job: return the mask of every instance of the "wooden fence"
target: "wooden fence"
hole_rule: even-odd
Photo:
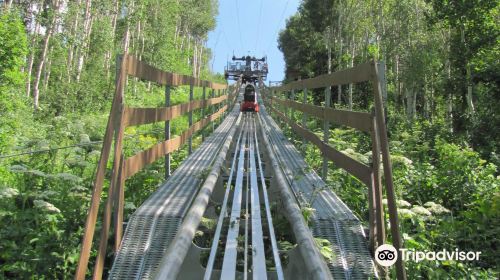
[[[399,229],[399,224],[393,184],[392,173],[384,112],[383,100],[385,83],[384,63],[370,62],[349,69],[304,80],[296,81],[279,86],[267,88],[262,96],[268,109],[283,121],[290,126],[293,131],[302,137],[304,141],[308,141],[315,145],[321,151],[323,158],[323,176],[325,180],[328,169],[328,161],[332,161],[338,167],[343,169],[368,186],[369,221],[370,229],[369,238],[370,248],[373,254],[377,247],[385,243],[385,234],[384,213],[382,201],[383,194],[380,170],[380,159],[382,159],[392,239],[393,246],[399,251],[402,245]],[[370,134],[372,142],[372,161],[369,166],[337,150],[329,145],[329,138],[330,122],[350,127]],[[331,86],[335,86],[370,81],[373,87],[374,109],[372,113],[335,109],[330,107],[331,97]],[[306,104],[307,89],[325,88],[325,106]],[[323,138],[308,130],[307,125],[308,116],[322,120],[324,125]],[[406,279],[404,265],[401,258],[397,258],[396,271],[398,279]],[[293,119],[293,109],[303,113],[302,124],[297,124]],[[302,90],[303,95],[302,102],[295,101],[295,94],[296,90]],[[281,99],[276,96],[290,91],[290,99]]]
[[[231,108],[236,100],[237,93],[241,80],[234,87],[228,88],[226,84],[219,84],[201,80],[193,77],[162,71],[132,56],[124,54],[117,62],[117,73],[114,96],[111,110],[108,120],[99,162],[93,187],[90,205],[86,221],[80,256],[76,273],[75,279],[85,279],[97,220],[107,165],[111,151],[111,147],[114,141],[113,158],[113,164],[110,184],[103,214],[98,252],[93,273],[93,279],[101,279],[103,270],[111,224],[112,212],[114,213],[114,253],[119,249],[123,232],[124,189],[126,179],[134,175],[147,165],[165,156],[166,178],[170,173],[170,153],[178,149],[187,142],[191,154],[193,135],[220,117]],[[152,82],[165,87],[165,99],[166,107],[154,108],[134,108],[124,105],[124,96],[128,75],[142,80]],[[123,136],[125,127],[156,123],[165,121],[165,140],[153,146],[130,157],[125,158],[123,152]],[[179,105],[170,106],[170,91],[172,86],[190,85],[190,101]],[[183,115],[189,113],[189,128],[178,136],[170,139],[170,120]],[[218,104],[218,110],[209,115],[202,114],[202,119],[193,124],[193,110],[202,109]],[[203,100],[194,100],[194,87],[203,87]],[[211,89],[211,98],[206,99],[206,88]],[[215,98],[215,91],[220,92]],[[232,91],[227,95],[228,90]]]

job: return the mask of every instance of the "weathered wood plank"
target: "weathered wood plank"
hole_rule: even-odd
[[[197,100],[168,107],[145,108],[141,108],[125,107],[124,112],[125,113],[124,120],[124,124],[126,127],[131,126],[147,124],[163,121],[171,120],[184,114],[194,110],[221,103],[229,97],[226,94],[221,96],[217,97],[206,100]]]
[[[190,76],[185,75],[181,75],[160,70],[144,62],[137,59],[136,57],[128,55],[127,74],[141,79],[157,83],[161,85],[181,86],[182,85],[192,85],[196,87],[201,87],[205,86],[214,89],[223,89],[227,88],[227,84],[221,84],[208,81],[201,80]]]
[[[371,114],[363,112],[357,112],[345,110],[340,110],[331,108],[327,108],[320,106],[308,104],[303,104],[295,101],[289,100],[285,100],[274,97],[271,97],[273,102],[275,102],[285,107],[292,108],[307,114],[307,115],[316,117],[323,120],[328,121],[358,129],[365,132],[371,132],[372,128],[372,123]]]
[[[165,154],[173,152],[186,143],[189,138],[196,132],[200,130],[208,124],[221,116],[226,110],[228,106],[224,106],[218,111],[195,123],[188,129],[175,138],[169,139],[159,143],[146,150],[140,152],[133,156],[126,159],[124,166],[124,174],[125,178],[128,178],[140,171],[145,165],[152,163],[165,155]]]
[[[295,89],[301,90],[305,88],[311,89],[318,88],[322,88],[330,86],[340,85],[352,83],[357,83],[371,80],[375,74],[373,70],[373,66],[374,62],[367,62],[348,69],[328,74],[321,75],[313,78],[297,81],[292,82],[278,87],[271,87],[271,89],[278,91],[289,91]]]
[[[324,142],[315,134],[308,130],[298,125],[285,116],[283,113],[273,108],[270,109],[276,113],[279,117],[292,127],[293,130],[308,141],[312,143],[320,149],[324,156],[333,161],[338,167],[342,168],[366,184],[370,184],[371,180],[371,168],[363,163],[359,162],[345,154],[335,149]]]

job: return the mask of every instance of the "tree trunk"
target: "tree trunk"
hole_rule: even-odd
[[[119,2],[118,0],[114,0],[114,2],[113,7],[114,5],[113,15],[111,19],[112,31],[112,43],[106,53],[106,71],[107,81],[109,82],[110,77],[111,61],[115,42],[114,38],[117,36],[115,36],[116,31],[117,19],[119,11]]]
[[[340,47],[338,57],[338,70],[340,71],[342,68],[341,62],[342,58],[342,54],[343,42],[340,32],[339,31],[339,35]],[[342,85],[339,84],[338,87],[338,102],[339,106],[341,104],[342,96]],[[340,30],[340,27],[339,28]]]
[[[412,122],[415,114],[415,108],[416,92],[414,89],[413,84],[412,86],[406,87],[405,92],[406,90],[406,101],[407,109],[406,107],[407,119]]]
[[[26,96],[29,97],[31,92],[31,79],[34,61],[34,57],[36,52],[36,48],[35,48],[38,36],[38,34],[40,26],[39,22],[36,22],[34,31],[32,35],[31,41],[31,45],[32,51],[31,49],[30,55],[28,59],[28,63],[26,85]]]
[[[68,47],[67,69],[67,80],[69,84],[71,82],[71,78],[73,66],[74,52],[76,48],[76,44],[75,42],[72,44]],[[81,0],[77,0],[75,4],[76,8],[75,18],[71,29],[70,37],[72,37],[74,41],[76,41],[76,37],[78,32],[79,24],[79,13],[81,2]]]
[[[11,8],[12,2],[12,0],[5,0],[4,5],[5,10],[7,11]]]
[[[476,111],[475,110],[473,103],[473,88],[471,74],[471,68],[470,63],[467,63],[466,69],[466,73],[467,91],[467,98],[468,112],[472,114]]]
[[[354,87],[353,83],[350,83],[349,85],[348,104],[348,109],[351,110],[352,110],[353,106],[353,99],[352,101],[353,95],[353,87]],[[355,51],[355,45],[354,36],[353,34],[352,43],[352,50],[350,67],[352,68],[354,67]]]
[[[424,82],[423,101],[423,117],[426,119],[430,118],[429,117],[430,106],[429,102],[428,93],[428,84],[427,77],[424,77]]]
[[[49,24],[46,29],[46,32],[43,45],[43,50],[40,59],[39,65],[38,65],[34,82],[33,94],[34,102],[34,109],[38,111],[39,105],[39,85],[44,64],[47,56],[50,39],[55,22],[57,17],[58,5],[58,0],[53,3],[53,7],[54,14]]]
[[[88,43],[90,35],[91,29],[92,16],[91,9],[92,1],[90,0],[86,0],[85,16],[84,19],[83,28],[84,34],[82,39],[83,43],[81,48],[80,51],[78,60],[77,69],[76,81],[79,82],[84,63],[85,57],[89,43]]]
[[[177,19],[176,23],[174,37],[173,44],[175,49],[177,49],[177,44],[179,33],[180,28],[179,26],[179,22]]]
[[[430,121],[432,122],[434,115],[435,108],[434,95],[434,84],[433,79],[431,79],[430,86],[430,99],[429,97],[430,109],[429,113]]]
[[[449,90],[447,93],[447,118],[449,122],[450,128],[450,132],[453,133],[453,96],[451,92]],[[449,83],[451,80],[451,62],[448,58],[446,62],[447,74],[447,79]]]
[[[337,70],[341,70],[342,68],[341,59],[342,61],[342,50],[343,46],[342,29],[341,19],[342,15],[341,10],[339,4],[339,12],[337,24],[337,32],[338,40],[340,45],[338,55],[338,66]],[[338,95],[337,102],[339,106],[341,104],[342,96],[342,85],[338,84]]]
[[[52,55],[50,55],[53,51],[53,47],[51,47],[46,58],[47,60],[44,65],[44,82],[43,80],[44,93],[47,90],[50,77],[51,69],[51,63],[52,61],[50,57]]]
[[[193,77],[197,78],[196,68],[197,70],[197,47],[196,42],[194,42],[193,51],[193,56],[192,73]]]
[[[401,84],[399,74],[399,55],[395,55],[395,61],[394,65],[395,69],[395,73],[396,93],[396,107],[397,111],[399,111],[401,107],[402,100],[403,98],[402,97]]]

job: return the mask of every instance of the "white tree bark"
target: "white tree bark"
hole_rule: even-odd
[[[352,101],[353,95],[353,90],[354,86],[353,83],[350,83],[349,86],[348,102],[348,106],[349,110],[352,110],[353,106],[353,99]],[[352,36],[352,43],[351,58],[350,67],[352,68],[354,67],[355,51],[355,44],[354,33]]]
[[[407,118],[409,121],[413,121],[415,115],[416,107],[416,92],[413,85],[405,88],[406,94],[406,101],[407,109],[406,107]]]
[[[55,14],[53,16],[49,24],[46,29],[46,32],[43,45],[43,50],[40,58],[35,77],[34,84],[33,92],[34,104],[34,109],[38,111],[39,105],[39,86],[42,72],[47,55],[49,46],[50,38],[56,21],[59,5],[59,1],[55,0],[52,7]]]
[[[90,37],[92,17],[91,10],[92,1],[90,0],[86,0],[85,10],[85,14],[83,26],[83,30],[84,32],[82,37],[82,41],[83,43],[81,48],[80,49],[78,60],[77,69],[76,81],[79,82],[84,63],[85,55],[87,51],[89,38]]]
[[[473,90],[471,72],[471,67],[469,63],[468,63],[466,67],[466,71],[467,91],[467,101],[468,109],[469,113],[473,114],[475,111],[474,105],[473,102]]]
[[[50,58],[51,55],[50,55],[53,51],[53,47],[50,47],[48,54],[46,58],[46,62],[44,64],[44,74],[43,87],[45,92],[47,90],[50,78],[51,68],[52,61]]]
[[[28,64],[27,70],[26,89],[26,96],[29,97],[31,93],[31,78],[33,69],[34,59],[35,54],[36,50],[35,46],[37,41],[39,29],[40,29],[40,25],[39,22],[35,22],[35,26],[33,34],[31,36],[31,45],[32,49],[30,52],[30,56],[29,56],[27,64]]]
[[[73,67],[74,52],[76,48],[76,43],[74,43],[68,47],[67,69],[67,80],[69,84],[71,82],[71,78]],[[80,18],[79,13],[81,2],[81,0],[77,0],[75,4],[77,12],[76,12],[74,21],[72,25],[70,36],[73,37],[74,41],[76,41],[76,37],[78,32],[79,24],[79,20]]]

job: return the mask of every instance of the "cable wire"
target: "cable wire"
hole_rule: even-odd
[[[259,40],[260,34],[260,28],[261,24],[262,12],[263,0],[261,0],[260,3],[259,15],[257,29],[257,33],[256,40],[254,48],[254,50],[257,50],[257,45]]]
[[[213,49],[213,53],[211,66],[211,70],[212,72],[214,71],[213,66],[215,60],[216,54],[216,50],[220,36],[222,31],[219,31],[218,35],[217,36],[215,44]]]
[[[240,43],[240,44],[243,52],[243,46],[241,34],[241,30],[239,17],[239,13],[238,0],[235,1],[236,5],[236,16],[237,20],[238,32]]]
[[[23,155],[27,155],[39,153],[48,152],[58,150],[71,148],[76,147],[87,146],[101,144],[104,142],[102,141],[90,141],[92,142],[80,143],[72,145],[58,147],[46,149],[42,149],[33,151],[25,152],[14,154],[4,155],[0,155],[0,159],[9,158]],[[123,137],[127,139],[133,138],[137,135],[128,135]]]
[[[59,147],[47,149],[44,149],[32,151],[20,153],[7,155],[2,155],[1,154],[0,159],[13,157],[38,153],[54,151],[54,150],[58,150],[70,148],[82,146],[86,146],[98,144],[102,144],[103,141],[91,141],[93,142],[81,143],[77,144],[68,146]]]
[[[281,16],[276,28],[275,34],[274,34],[273,38],[276,37],[279,29],[280,23],[283,21],[285,12],[288,6],[289,2],[289,0],[287,0],[287,1],[281,14]],[[269,49],[270,48],[272,44],[272,40],[271,40],[265,52],[266,53],[268,53]]]

